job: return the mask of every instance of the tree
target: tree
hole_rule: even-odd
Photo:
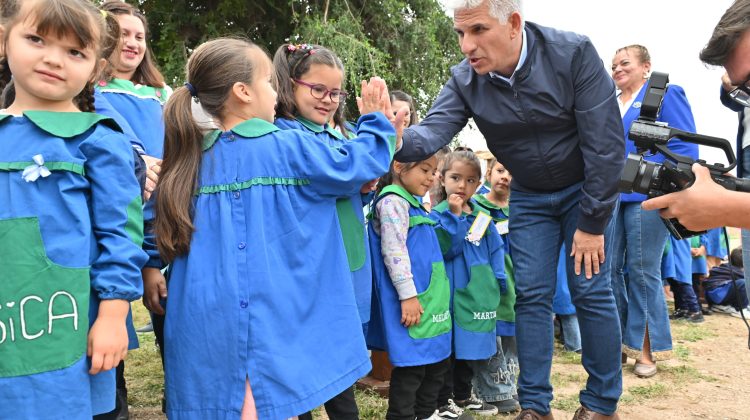
[[[284,42],[321,44],[336,52],[344,63],[347,72],[345,90],[355,92],[361,79],[377,74],[387,80],[390,89],[400,89],[415,96],[423,116],[449,76],[449,68],[461,59],[450,19],[435,0],[290,0],[282,1],[258,0],[251,2],[244,0],[169,1],[161,0],[140,0],[139,5],[149,19],[151,46],[166,78],[171,84],[180,84],[184,77],[184,66],[189,54],[199,43],[218,36],[239,35],[247,37],[272,52]],[[354,94],[348,100],[349,111],[354,111]]]

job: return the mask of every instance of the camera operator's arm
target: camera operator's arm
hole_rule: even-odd
[[[688,229],[698,231],[724,226],[750,228],[750,194],[746,193],[727,190],[713,181],[710,176],[708,169],[698,164],[693,164],[692,169],[695,175],[695,181],[692,186],[684,190],[647,200],[642,203],[642,208],[646,210],[660,209],[660,215],[664,218],[675,218]]]

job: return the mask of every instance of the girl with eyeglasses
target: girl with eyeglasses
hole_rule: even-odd
[[[308,132],[333,149],[340,149],[357,138],[357,133],[347,130],[343,114],[337,111],[349,94],[342,89],[344,78],[344,67],[340,59],[329,49],[317,45],[305,44],[284,44],[278,48],[274,56],[276,90],[278,94],[275,125],[283,130],[292,129]],[[370,317],[372,286],[372,274],[369,248],[365,237],[364,206],[369,203],[371,184],[366,183],[359,192],[340,197],[336,202],[338,220],[341,230],[359,316],[364,332]],[[358,419],[358,410],[354,397],[353,387],[349,388],[325,404],[329,417],[339,419]],[[373,173],[384,174],[388,172],[388,166],[372,167]],[[385,133],[371,133],[372,127],[367,127],[367,133],[381,135]],[[403,119],[405,112],[401,110],[399,118]],[[303,414],[300,419],[310,418]],[[373,160],[371,164],[380,164]],[[397,126],[402,129],[402,122]]]

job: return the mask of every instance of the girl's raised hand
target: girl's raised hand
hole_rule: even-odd
[[[404,126],[404,122],[408,109],[404,108],[399,110],[394,117],[391,104],[389,91],[384,80],[378,77],[372,77],[368,82],[363,80],[361,83],[361,97],[357,98],[358,107],[361,115],[373,112],[382,112],[390,121],[396,131],[397,136],[396,149],[400,149],[401,145]]]
[[[383,97],[385,92],[387,96],[387,87],[383,79],[377,77],[373,77],[368,81],[361,81],[361,96],[356,99],[361,116],[373,112],[383,112],[387,117],[386,110],[386,100],[388,103],[388,109],[390,109],[390,100],[388,96]]]

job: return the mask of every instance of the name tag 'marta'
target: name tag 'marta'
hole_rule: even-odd
[[[476,246],[479,246],[481,240],[486,230],[489,226],[492,220],[491,216],[486,213],[482,212],[478,212],[478,213],[467,234],[466,239],[468,241]]]

